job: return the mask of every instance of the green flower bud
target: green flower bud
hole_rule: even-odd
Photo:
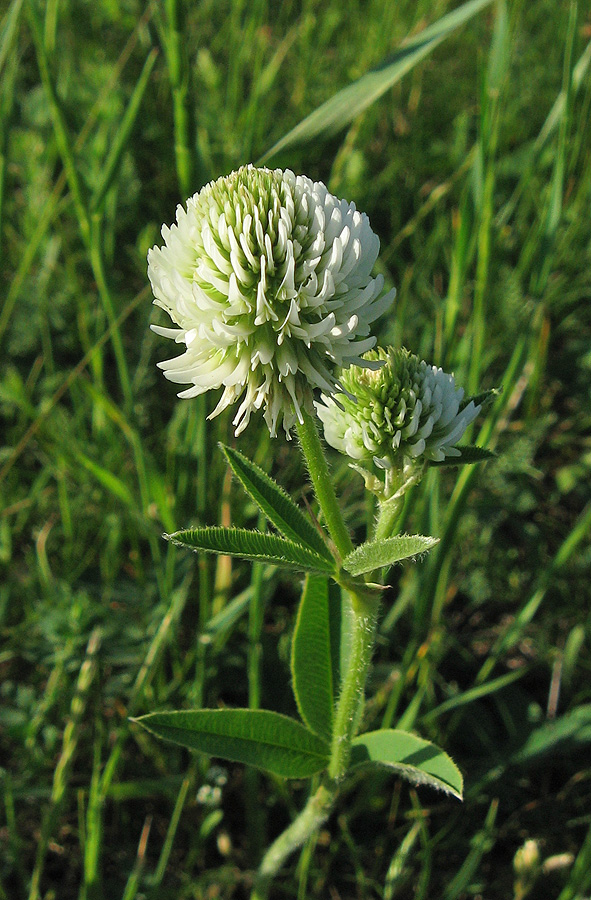
[[[342,373],[340,381],[344,393],[337,398],[323,394],[321,403],[316,404],[318,414],[323,424],[325,437],[329,444],[356,461],[374,464],[378,472],[354,465],[364,476],[368,488],[388,500],[412,474],[416,476],[428,461],[442,461],[447,457],[461,456],[456,445],[481,408],[471,401],[462,407],[464,390],[455,386],[454,376],[421,360],[406,349],[379,348],[364,355],[364,363],[372,368],[352,367]]]

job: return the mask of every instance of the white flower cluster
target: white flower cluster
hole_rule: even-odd
[[[312,410],[313,390],[319,388],[328,396],[341,389],[334,370],[375,364],[361,356],[376,343],[369,326],[390,306],[395,291],[382,296],[383,277],[370,277],[380,246],[366,215],[357,211],[354,204],[335,198],[323,184],[292,172],[247,166],[208,184],[176,211],[176,225],[161,228],[165,246],[152,248],[148,255],[148,272],[157,306],[164,308],[178,328],[152,327],[155,332],[186,346],[183,354],[159,364],[170,381],[191,386],[178,395],[189,399],[216,387],[224,389],[212,417],[242,398],[233,422],[237,435],[247,426],[252,412],[261,408],[272,436],[282,423],[287,435],[304,410]]]
[[[375,370],[353,367],[342,373],[341,381],[344,392],[336,401],[326,394],[316,406],[328,444],[355,460],[374,463],[379,470],[385,471],[384,482],[360,468],[368,486],[387,497],[397,488],[403,473],[422,467],[426,461],[442,461],[447,457],[457,457],[462,454],[456,445],[481,408],[472,401],[462,406],[464,390],[455,386],[454,376],[421,360],[403,348],[380,349],[367,353],[364,361],[382,366]]]

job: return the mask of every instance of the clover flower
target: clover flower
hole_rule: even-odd
[[[440,462],[447,457],[458,457],[462,454],[456,445],[481,408],[471,401],[462,406],[464,390],[455,386],[454,376],[421,360],[404,348],[383,350],[379,348],[364,355],[364,362],[382,363],[379,369],[351,367],[340,376],[344,393],[336,400],[324,394],[316,407],[328,443],[353,459],[367,463],[372,461],[382,473],[381,478],[359,466],[353,465],[365,478],[367,487],[386,500],[411,477],[416,481],[427,461]]]
[[[334,197],[323,184],[292,172],[247,166],[209,184],[187,201],[187,208],[177,207],[175,224],[161,228],[165,245],[148,251],[148,272],[157,306],[164,308],[178,328],[152,327],[155,332],[186,346],[183,354],[158,364],[172,382],[191,385],[177,396],[191,398],[211,389],[224,388],[211,418],[243,397],[233,420],[238,435],[247,425],[253,411],[262,408],[272,437],[282,423],[287,436],[304,409],[312,410],[313,392],[318,387],[328,396],[341,389],[334,370],[352,365],[374,365],[361,356],[376,343],[369,326],[391,305],[394,291],[382,296],[383,276],[370,277],[380,245],[366,215],[357,211],[354,204]]]

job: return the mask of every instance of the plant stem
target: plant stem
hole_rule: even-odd
[[[399,498],[401,499],[388,501],[380,503],[378,516],[373,540],[379,540],[391,537],[393,532],[394,527],[400,515],[404,502],[403,498]]]
[[[340,781],[347,771],[351,745],[359,720],[359,713],[373,648],[378,608],[378,599],[361,592],[342,588],[342,602],[352,604],[351,624],[352,632],[348,656],[348,666],[342,680],[340,695],[337,705],[327,774],[317,790],[312,794],[303,810],[274,842],[264,856],[255,879],[251,900],[265,900],[271,883],[287,857],[300,846],[326,821],[333,807]],[[304,412],[303,421],[297,425],[298,435],[316,496],[331,536],[341,557],[345,556],[354,548],[340,510],[314,419]]]
[[[336,712],[330,758],[327,776],[318,789],[309,799],[303,810],[275,841],[264,856],[256,877],[251,900],[265,900],[271,882],[289,855],[304,843],[326,820],[332,810],[337,794],[339,782],[347,772],[351,745],[359,720],[359,712],[373,649],[378,607],[377,600],[369,599],[347,592],[353,608],[352,624],[353,632],[348,656],[349,664],[343,680]],[[343,590],[343,603],[348,595]]]
[[[324,517],[330,534],[341,557],[345,557],[354,548],[338,503],[315,421],[308,413],[303,412],[303,423],[297,423],[297,428],[299,439],[317,499]]]
[[[342,681],[340,694],[336,709],[330,759],[328,770],[329,778],[337,781],[345,775],[348,766],[351,742],[359,722],[359,712],[373,650],[378,608],[378,600],[369,600],[349,592],[353,610],[351,621],[353,631],[348,656],[348,667]],[[347,595],[343,590],[343,604]]]
[[[336,783],[326,779],[310,798],[302,811],[291,824],[273,843],[263,858],[255,879],[251,900],[265,900],[271,883],[274,877],[287,857],[307,840],[309,836],[325,822],[331,811],[337,791]]]

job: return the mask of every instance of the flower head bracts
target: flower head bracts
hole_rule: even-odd
[[[456,446],[467,427],[475,418],[481,408],[471,401],[462,407],[464,390],[456,387],[454,377],[427,363],[403,348],[384,350],[380,348],[366,354],[364,362],[382,363],[381,369],[373,370],[354,366],[342,373],[341,382],[345,393],[339,397],[338,404],[329,396],[322,396],[323,403],[315,404],[323,424],[325,437],[328,443],[354,460],[368,463],[372,461],[381,472],[380,476],[354,465],[365,478],[367,487],[387,500],[412,474],[422,470],[426,461],[441,462],[447,457],[459,457],[460,453]]]
[[[162,229],[165,246],[152,248],[148,255],[148,272],[157,305],[164,308],[179,329],[152,326],[155,332],[185,345],[184,354],[159,364],[169,380],[191,386],[178,395],[189,398],[214,388],[225,388],[212,417],[242,398],[233,422],[237,435],[247,426],[252,412],[261,408],[272,436],[282,423],[287,435],[304,410],[312,410],[313,389],[319,388],[328,396],[341,389],[334,370],[374,364],[361,358],[375,343],[369,327],[391,304],[394,292],[382,296],[383,276],[370,277],[380,246],[367,217],[350,204],[331,195],[323,184],[291,172],[246,166],[208,185],[177,209],[176,224]]]

